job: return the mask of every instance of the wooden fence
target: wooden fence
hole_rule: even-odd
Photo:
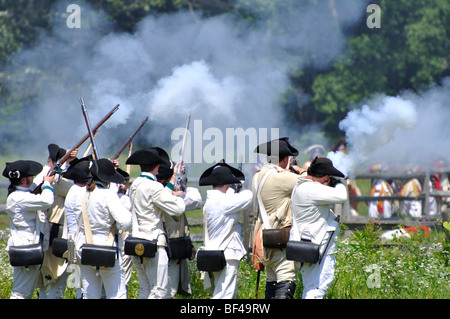
[[[379,223],[383,229],[391,229],[397,225],[410,226],[437,225],[437,217],[441,217],[440,214],[441,209],[439,201],[437,207],[438,212],[437,216],[430,216],[430,199],[433,197],[441,197],[443,198],[450,197],[450,191],[441,191],[433,190],[430,186],[431,176],[435,173],[447,174],[450,169],[437,169],[435,170],[417,174],[403,174],[381,173],[373,173],[357,174],[353,179],[356,181],[360,179],[367,179],[374,180],[378,179],[387,180],[397,180],[402,181],[409,180],[416,178],[421,182],[422,188],[421,194],[416,197],[409,197],[397,195],[389,196],[349,196],[349,200],[342,205],[336,205],[335,210],[341,217],[341,222],[345,224],[351,229],[360,229],[369,221],[370,217],[364,216],[352,216],[349,202],[356,202],[360,201],[364,202],[385,200],[394,201],[420,201],[422,206],[422,215],[419,219],[405,216],[401,218],[397,216],[390,218],[380,219]]]
[[[406,197],[397,195],[391,196],[349,196],[349,200],[341,205],[335,205],[334,212],[341,216],[341,222],[347,226],[351,230],[363,228],[371,218],[367,216],[352,216],[350,209],[350,202],[359,201],[367,202],[372,201],[388,200],[393,201],[405,201],[418,200],[422,202],[422,217],[418,219],[410,218],[401,218],[396,217],[388,219],[381,219],[379,222],[383,229],[392,229],[399,225],[408,227],[413,226],[434,225],[438,224],[436,218],[430,216],[430,207],[429,205],[431,197],[450,197],[450,191],[437,191],[430,188],[431,175],[434,173],[445,173],[450,172],[450,169],[439,169],[419,174],[401,174],[383,173],[379,174],[373,173],[356,174],[354,178],[356,181],[360,179],[368,179],[372,180],[377,179],[390,180],[394,179],[403,181],[415,178],[420,179],[422,186],[422,191],[420,195],[416,197]],[[252,218],[251,214],[252,208],[242,212],[242,218],[244,233],[244,242],[248,243],[248,247],[251,247],[251,238],[250,234]],[[189,224],[192,226],[204,224],[202,219],[197,220],[189,220]],[[199,242],[203,242],[203,235],[197,234],[192,236],[194,241]],[[10,183],[2,181],[0,187],[6,188]],[[0,214],[5,213],[5,205],[0,205]],[[439,204],[437,209],[440,210]],[[444,218],[448,218],[447,214]]]

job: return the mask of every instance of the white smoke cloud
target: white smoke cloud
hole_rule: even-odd
[[[145,17],[132,33],[116,32],[104,13],[96,11],[87,3],[81,1],[81,29],[69,29],[66,25],[66,10],[69,0],[57,2],[52,12],[52,27],[50,32],[43,32],[36,44],[16,54],[7,70],[13,80],[6,84],[11,91],[20,92],[29,81],[36,90],[37,102],[33,101],[32,113],[22,114],[33,127],[18,143],[28,143],[24,148],[32,154],[45,153],[47,144],[55,143],[68,148],[86,132],[79,104],[80,95],[84,98],[93,125],[117,103],[121,107],[100,130],[96,140],[101,155],[106,156],[124,141],[145,116],[150,116],[150,121],[136,139],[148,145],[170,143],[170,133],[174,128],[184,126],[186,115],[191,114],[192,120],[202,119],[205,126],[217,127],[223,130],[227,127],[280,128],[280,136],[290,135],[282,120],[282,110],[279,103],[280,96],[289,85],[289,72],[295,67],[302,66],[306,59],[318,67],[328,66],[345,48],[345,37],[342,30],[364,18],[367,1],[354,0],[334,2],[335,8],[330,8],[330,2],[326,1],[305,5],[299,15],[293,15],[294,10],[287,8],[277,26],[269,30],[264,23],[247,24],[228,14],[207,18],[199,16],[199,22],[186,12]],[[246,1],[250,11],[257,2]],[[0,137],[6,136],[0,128]]]
[[[243,84],[237,78],[229,77],[219,80],[214,77],[208,65],[203,61],[197,61],[175,68],[170,76],[161,79],[150,93],[149,111],[151,109],[153,118],[157,120],[164,118],[169,114],[181,114],[185,116],[191,113],[197,114],[206,111],[216,117],[226,121],[235,121],[238,114],[231,111],[234,109],[234,105],[238,105],[242,91]]]
[[[433,164],[439,161],[444,161],[447,167],[450,163],[450,129],[448,122],[450,115],[450,78],[445,78],[440,85],[433,85],[419,94],[409,91],[403,92],[396,97],[387,96],[376,98],[371,105],[364,105],[359,109],[350,111],[345,119],[340,122],[339,126],[345,132],[348,145],[348,155],[330,153],[328,156],[336,166],[350,174],[360,171],[366,171],[372,164],[381,164],[392,169],[402,170],[411,165],[420,166],[424,169],[430,168]]]

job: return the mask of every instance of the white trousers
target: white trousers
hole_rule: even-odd
[[[239,260],[227,260],[226,265],[221,271],[217,272],[213,272],[214,284],[214,289],[212,299],[232,299],[236,298],[237,292],[237,277],[239,266]]]
[[[331,255],[325,255],[320,263],[312,264],[304,264],[301,270],[302,275],[303,279],[303,292],[302,299],[322,299],[325,295],[330,287],[334,279],[334,276],[336,261],[335,257],[332,253]]]
[[[40,288],[39,298],[42,299],[63,299],[67,284],[66,285],[69,274],[66,270],[65,272],[55,280],[54,281],[48,282]]]
[[[284,248],[283,250],[277,249],[272,249],[272,257],[267,261],[263,261],[263,265],[265,266],[267,274],[267,282],[296,281],[297,276],[297,272],[295,262],[286,259],[286,252]]]
[[[158,248],[154,258],[148,258],[144,257],[142,264],[139,257],[133,256],[133,262],[138,273],[140,289],[139,294],[139,299],[163,299],[167,297],[168,283],[168,263],[169,261],[165,247],[158,246]]]
[[[34,265],[27,268],[25,267],[13,266],[13,286],[11,295],[9,299],[31,299],[33,296],[34,290],[38,282],[40,274],[40,265]]]
[[[107,299],[126,299],[127,297],[125,283],[125,274],[120,261],[116,259],[115,267],[100,267],[97,274],[97,267],[82,265],[80,265],[83,299],[100,299],[102,295],[102,286],[104,287],[104,291]]]
[[[170,260],[168,264],[168,286],[166,298],[170,299],[171,298],[175,298],[176,294],[177,294],[180,280],[180,265],[178,260]]]

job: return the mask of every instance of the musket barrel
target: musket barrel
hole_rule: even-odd
[[[189,114],[186,121],[186,125],[183,140],[182,150],[181,151],[180,158],[177,169],[176,174],[175,189],[176,187],[178,191],[182,188],[183,178],[183,177],[181,173],[181,167],[184,159],[185,151],[189,129],[189,127],[191,115]]]
[[[137,134],[142,128],[146,123],[148,120],[148,115],[142,122],[140,125],[132,134],[126,141],[118,151],[114,154],[113,159],[118,159],[120,155],[124,150],[132,141]]]
[[[81,97],[80,99],[82,112],[84,117],[88,132],[89,138],[90,138],[93,151],[93,152],[95,159],[98,159],[99,158],[98,151],[96,145],[93,131],[91,129],[90,122],[88,117],[87,112],[85,105],[84,99]]]
[[[95,133],[119,108],[120,104],[117,104],[112,110],[108,112],[108,114],[103,117],[92,129],[92,131],[95,135]],[[79,148],[90,136],[88,132],[81,140],[71,148],[69,150],[64,157],[60,159],[59,163],[62,164],[69,158],[70,154],[72,150]]]

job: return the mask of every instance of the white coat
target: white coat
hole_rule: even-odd
[[[108,239],[111,229],[114,225],[118,230],[125,231],[130,231],[132,226],[132,219],[130,211],[122,205],[117,193],[114,189],[101,187],[98,183],[96,187],[90,194],[88,192],[88,212],[94,245],[108,245]],[[82,229],[84,234],[84,223]]]
[[[212,278],[203,272],[202,276],[204,280],[204,287],[206,291],[212,292],[212,299],[228,299],[235,298],[237,293],[237,277],[239,265],[239,260],[246,254],[246,250],[243,244],[242,237],[242,227],[238,221],[240,216],[240,211],[245,209],[251,205],[253,196],[251,190],[242,190],[236,194],[232,188],[225,193],[219,190],[207,190],[207,198],[204,207],[204,219],[206,219],[204,245],[207,250],[224,250],[226,265],[221,271],[212,273]]]
[[[67,226],[67,231],[68,235],[74,238],[78,230],[82,212],[82,206],[81,202],[82,196],[86,196],[86,186],[81,186],[74,184],[70,189],[66,196],[65,203],[65,211]]]
[[[251,190],[242,190],[237,194],[231,188],[225,193],[219,190],[207,190],[207,198],[204,207],[204,215],[206,215],[206,219],[209,242],[205,244],[205,248],[211,250],[224,250],[226,260],[239,260],[247,253],[242,241],[242,227],[239,222],[240,212],[250,206],[253,196]]]
[[[132,231],[132,236],[144,239],[151,240],[157,239],[159,246],[167,246],[166,238],[163,223],[163,214],[165,213],[171,216],[179,216],[183,214],[185,210],[185,204],[183,198],[179,196],[174,196],[171,189],[167,186],[165,187],[160,183],[156,181],[156,177],[152,173],[143,172],[132,184],[129,191],[129,195],[132,203],[132,211],[136,214],[137,224]]]
[[[339,183],[334,187],[327,186],[309,179],[300,177],[293,191],[291,209],[297,224],[298,234],[293,226],[291,229],[290,238],[298,240],[303,236],[309,235],[313,243],[321,244],[325,236],[328,231],[335,231],[327,250],[327,254],[334,254],[337,250],[337,236],[339,232],[339,223],[335,220],[336,216],[328,206],[334,204],[342,204],[347,200],[348,194],[347,188],[344,184]]]
[[[12,235],[8,241],[8,247],[11,245],[26,245],[38,242],[40,230],[43,230],[43,223],[45,221],[45,217],[39,219],[36,218],[39,211],[46,210],[52,206],[54,198],[54,191],[49,182],[45,182],[43,185],[41,194],[35,194],[31,193],[29,188],[27,188],[16,186],[16,190],[7,197],[6,211],[10,219],[10,227],[12,231]],[[35,223],[38,220],[38,224]]]
[[[45,222],[45,215],[39,212],[50,208],[53,203],[54,197],[54,191],[49,182],[45,181],[43,185],[41,194],[35,194],[31,193],[29,188],[16,186],[16,190],[7,197],[6,207],[6,211],[10,219],[11,236],[8,241],[7,250],[12,246],[28,245],[38,242],[40,234],[43,230],[43,226]],[[34,289],[37,285],[40,265],[34,265],[25,270],[25,267],[14,267],[13,284],[11,299],[28,299],[32,298]]]
[[[323,298],[334,280],[334,270],[336,262],[334,254],[337,252],[337,237],[340,229],[335,215],[332,211],[329,206],[333,204],[340,204],[346,201],[348,194],[347,186],[339,182],[334,188],[308,179],[301,177],[293,191],[291,209],[292,209],[293,219],[296,223],[291,229],[290,240],[298,240],[307,237],[314,243],[322,245],[321,250],[325,249],[325,245],[328,241],[330,232],[334,231],[333,237],[331,238],[328,246],[320,263],[310,264],[304,264],[301,269],[304,288],[302,298],[306,299],[315,298]]]
[[[158,248],[154,258],[148,258],[144,257],[141,261],[139,257],[134,256],[133,261],[139,275],[139,282],[140,288],[139,299],[158,299],[167,298],[169,286],[168,271],[168,266],[169,260],[164,246],[167,246],[166,233],[164,229],[164,215],[175,216],[181,216],[185,210],[185,202],[181,196],[174,196],[170,187],[174,187],[170,183],[165,187],[158,181],[154,175],[148,172],[142,172],[140,176],[135,179],[129,190],[129,194],[132,205],[132,214],[136,215],[136,219],[137,224],[133,225],[131,236],[149,240],[157,240]]]

